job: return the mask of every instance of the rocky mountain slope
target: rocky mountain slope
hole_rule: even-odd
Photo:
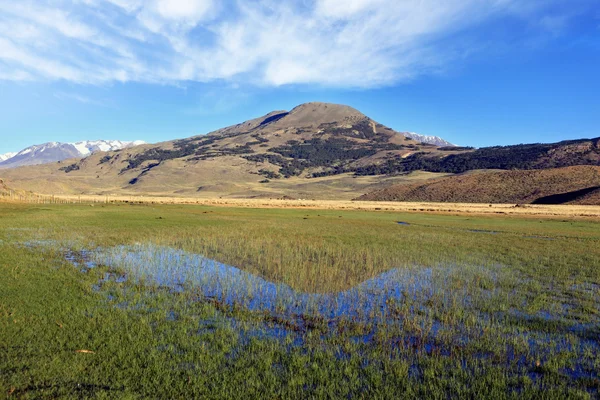
[[[30,165],[36,165],[60,161],[71,158],[79,158],[87,156],[93,153],[104,151],[113,151],[146,143],[142,141],[95,140],[97,141],[85,141],[74,143],[69,143],[51,142],[43,144],[31,146],[16,153],[8,153],[0,157],[0,168],[12,168]]]

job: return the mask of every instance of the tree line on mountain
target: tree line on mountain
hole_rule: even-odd
[[[327,175],[345,171],[347,164],[360,159],[371,156],[383,150],[396,150],[408,147],[404,145],[398,145],[390,143],[370,143],[364,144],[349,140],[343,137],[331,137],[324,139],[316,137],[302,142],[295,140],[288,141],[285,145],[270,148],[268,154],[255,154],[244,156],[247,160],[257,162],[267,162],[280,167],[279,172],[284,178],[300,175],[305,169],[323,167],[328,169]],[[413,147],[414,145],[407,145]]]
[[[596,146],[589,151],[570,151],[568,157],[559,158],[552,156],[551,152],[563,149],[567,146],[581,144],[590,140],[586,139],[549,144],[524,144],[508,146],[498,146],[482,148],[458,154],[452,154],[444,157],[436,156],[421,152],[417,153],[405,158],[388,159],[382,165],[371,165],[357,168],[352,171],[357,175],[375,175],[422,170],[431,172],[454,173],[462,173],[470,170],[485,169],[502,169],[506,170],[515,169],[538,169],[553,168],[577,165],[599,165],[600,149]],[[596,157],[589,157],[590,153],[595,153]]]
[[[278,174],[264,169],[260,174],[269,179],[277,179],[280,175],[284,177],[296,176],[310,168],[322,170],[313,172],[312,176],[316,177],[351,172],[357,175],[370,175],[391,174],[421,170],[433,172],[456,173],[479,169],[538,169],[577,165],[598,165],[600,159],[599,138],[591,142],[587,139],[548,144],[524,144],[509,146],[498,146],[475,149],[468,147],[437,147],[440,152],[460,151],[460,153],[447,154],[424,152],[425,146],[410,144],[400,145],[378,140],[371,140],[365,143],[350,139],[372,139],[381,135],[374,132],[371,125],[364,121],[349,128],[341,128],[327,125],[322,127],[322,132],[339,133],[325,139],[321,135],[302,141],[292,140],[283,145],[269,148],[267,153],[256,154],[251,146],[259,145],[265,147],[269,140],[257,134],[249,135],[254,139],[236,147],[219,147],[218,142],[223,136],[206,136],[181,140],[174,143],[174,149],[153,148],[126,159],[127,165],[121,172],[140,167],[144,162],[151,161],[160,163],[167,160],[194,156],[189,160],[199,160],[228,155],[238,155],[255,162],[268,162],[279,167]],[[405,158],[398,156],[386,159],[385,162],[363,166],[349,166],[355,161],[369,157],[382,151],[392,151],[402,149],[412,149],[418,151]],[[74,164],[60,169],[68,173],[79,168]],[[583,145],[578,151],[567,146],[585,144],[592,143],[590,149]],[[557,157],[552,154],[560,151],[567,152],[568,157]],[[99,163],[110,162],[110,156],[105,156]]]

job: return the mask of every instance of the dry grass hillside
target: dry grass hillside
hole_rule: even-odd
[[[49,194],[153,194],[200,197],[255,197],[334,198],[347,199],[396,183],[418,181],[446,175],[423,172],[384,177],[370,176],[356,177],[349,171],[368,165],[380,163],[390,158],[402,158],[417,152],[440,153],[435,146],[419,143],[372,120],[349,106],[320,103],[306,103],[289,111],[275,111],[262,117],[204,135],[151,145],[145,145],[114,152],[94,154],[81,160],[74,159],[50,164],[6,170],[1,174],[13,187]]]
[[[387,188],[360,196],[358,200],[385,201],[422,201],[445,202],[482,203],[515,203],[600,205],[600,167],[592,166],[575,166],[570,167],[540,170],[491,171],[450,176],[421,183],[393,185]]]
[[[150,195],[205,198],[218,197],[243,198],[351,199],[372,191],[374,198],[441,201],[529,202],[548,196],[591,188],[595,185],[595,179],[568,172],[513,172],[497,175],[463,175],[430,183],[430,179],[477,170],[539,170],[580,165],[600,166],[600,138],[575,140],[556,143],[490,147],[478,149],[466,147],[441,147],[416,141],[377,122],[348,106],[323,103],[305,103],[289,111],[274,111],[264,116],[199,136],[105,153],[97,153],[83,159],[75,159],[44,165],[3,170],[0,177],[5,179],[11,188],[45,194]],[[599,195],[590,190],[573,194],[576,198],[567,201],[595,202]],[[549,201],[566,201],[560,197]]]

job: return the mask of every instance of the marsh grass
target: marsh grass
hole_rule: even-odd
[[[600,335],[600,223],[589,221],[419,215],[393,213],[217,208],[193,206],[55,206],[1,205],[0,212],[0,393],[23,398],[101,397],[321,398],[325,397],[410,398],[482,397],[495,398],[588,398],[597,396],[600,385],[599,339]],[[201,256],[237,267],[244,273],[246,290],[255,279],[284,286],[273,308],[252,307],[253,291],[241,299],[207,294],[203,287],[214,287],[214,283],[195,280],[198,265],[186,276],[185,265],[146,251],[148,270],[136,275],[141,265],[123,256],[141,248]],[[387,297],[384,308],[359,308],[363,314],[322,315],[311,308],[285,310],[291,293],[308,294],[318,299],[352,290],[382,275],[385,282],[397,280],[397,295]],[[172,285],[156,279],[157,270],[175,265],[182,275]],[[112,258],[96,258],[93,267],[86,263],[94,252],[113,249]],[[373,293],[359,290],[356,304],[371,304]],[[229,289],[226,281],[219,283],[225,295]]]

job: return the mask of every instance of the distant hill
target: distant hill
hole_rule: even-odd
[[[600,167],[594,166],[575,166],[542,170],[484,171],[451,176],[422,183],[396,185],[358,197],[357,200],[383,201],[417,201],[440,202],[495,203],[569,204],[600,204]]]
[[[476,149],[460,147],[438,148],[441,152],[416,152],[407,157],[396,157],[378,165],[371,165],[355,170],[358,175],[376,175],[421,170],[433,172],[460,173],[472,170],[487,169],[543,169],[579,165],[600,165],[600,138],[572,140],[555,143],[543,144],[524,144],[508,146],[499,146]],[[445,150],[450,152],[447,154],[443,154]]]
[[[146,143],[142,141],[133,141],[135,142],[112,140],[97,140],[95,141],[85,141],[74,143],[69,143],[51,142],[43,144],[31,146],[16,153],[6,153],[0,157],[0,169],[7,168],[12,168],[30,165],[36,165],[60,161],[71,158],[79,158],[84,157],[96,152],[105,151],[113,151]]]

